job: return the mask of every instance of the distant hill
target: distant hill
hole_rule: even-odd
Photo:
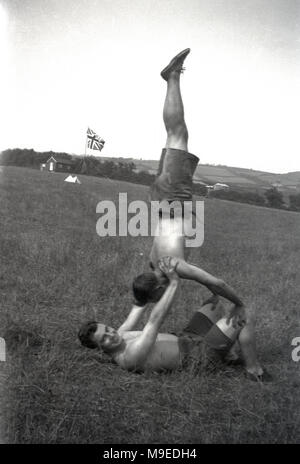
[[[257,193],[262,193],[267,189],[274,187],[283,192],[284,196],[300,193],[300,171],[282,174],[278,174],[250,169],[217,165],[199,164],[194,175],[194,183],[209,185],[213,185],[217,183],[223,183],[228,185],[234,190],[239,190],[254,191]],[[36,152],[32,149],[20,149],[19,148],[6,150],[0,153],[0,165],[11,165],[33,167],[38,168],[41,163],[45,163],[50,156],[55,156],[64,157],[70,160],[76,164],[76,160],[82,162],[84,157],[79,155],[71,155],[66,153],[42,152]],[[159,160],[148,160],[120,157],[107,157],[101,156],[88,157],[93,163],[95,162],[99,169],[103,171],[104,161],[115,162],[117,169],[123,170],[127,168],[126,164],[134,163],[131,165],[132,175],[138,174],[144,171],[151,175],[155,175],[159,164]],[[104,173],[105,176],[111,177],[111,173]]]
[[[279,174],[243,168],[223,166],[216,166],[204,164],[199,164],[194,175],[194,181],[200,183],[204,183],[208,185],[212,185],[218,182],[227,184],[232,187],[240,189],[245,189],[264,190],[269,188],[275,186],[280,190],[291,193],[300,191],[300,171],[283,174]],[[101,157],[105,160],[112,160],[116,162],[134,162],[138,171],[148,171],[151,175],[157,172],[159,160],[146,160],[130,158],[115,158]]]

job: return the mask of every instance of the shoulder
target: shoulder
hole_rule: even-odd
[[[137,342],[140,337],[135,337],[130,339],[130,338],[126,340],[126,344],[124,349],[122,352],[118,353],[113,356],[113,361],[117,364],[122,368],[128,370],[138,370],[142,367],[147,356],[142,356],[142,353]]]
[[[121,353],[117,353],[114,357],[114,361],[121,367],[128,370],[137,370],[143,367],[147,359],[150,352],[155,344],[157,336],[157,330],[152,330],[152,325],[148,322],[142,332],[136,332],[133,337],[133,333],[129,333],[130,335],[124,338],[126,344],[124,349]]]

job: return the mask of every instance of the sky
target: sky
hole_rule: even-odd
[[[51,150],[77,154],[85,153],[87,126],[98,133],[106,142],[102,152],[86,150],[89,155],[118,156],[158,160],[166,138],[162,117],[162,109],[167,85],[159,73],[176,53],[189,46],[192,50],[185,62],[186,70],[180,80],[189,135],[189,151],[199,156],[201,163],[218,164],[256,169],[279,173],[300,170],[300,132],[298,128],[300,101],[300,0],[0,0],[0,150],[17,147],[45,151]]]

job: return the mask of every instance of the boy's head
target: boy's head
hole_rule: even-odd
[[[165,291],[168,285],[168,280],[163,274],[159,275],[154,272],[146,272],[136,277],[133,282],[133,291],[136,302],[139,306],[143,306],[150,302],[158,302]]]
[[[93,349],[97,348],[101,349],[108,354],[112,354],[119,350],[123,343],[123,339],[115,329],[104,324],[99,323],[92,321],[83,324],[78,333],[78,336],[83,346]]]

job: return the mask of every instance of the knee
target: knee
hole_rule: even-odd
[[[188,131],[185,123],[183,124],[182,124],[179,130],[179,134],[180,138],[186,142],[187,144],[188,138]]]
[[[254,338],[254,334],[253,327],[246,323],[246,324],[242,330],[240,332],[238,336],[238,340],[241,345],[249,345],[253,344]]]
[[[254,330],[255,325],[256,321],[256,315],[252,308],[246,307],[245,309],[246,321],[246,325],[248,328],[252,328]]]
[[[183,143],[187,144],[188,140],[188,131],[185,122],[174,125],[174,127],[168,129],[167,133],[169,138],[175,141],[179,141]]]

